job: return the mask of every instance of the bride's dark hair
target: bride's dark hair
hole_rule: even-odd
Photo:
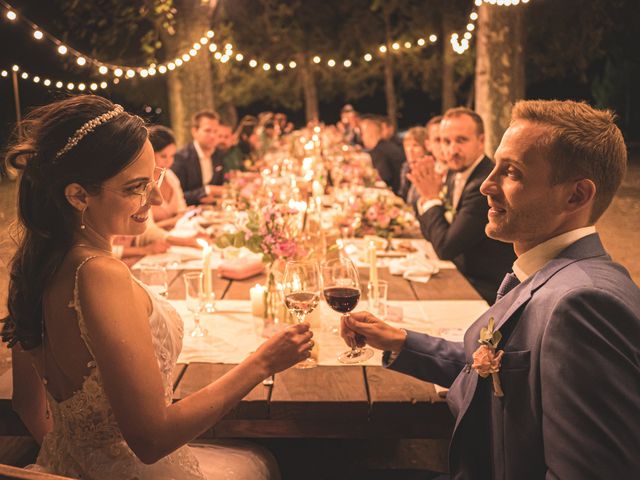
[[[65,187],[72,183],[79,183],[92,195],[99,193],[102,183],[117,174],[134,161],[147,139],[147,130],[142,119],[124,112],[100,124],[80,139],[78,143],[61,155],[57,155],[81,126],[116,108],[112,102],[99,96],[85,95],[66,99],[32,110],[21,124],[21,136],[17,127],[5,160],[8,169],[17,171],[19,180],[18,193],[16,242],[18,247],[11,263],[7,316],[2,329],[2,338],[12,348],[18,341],[25,350],[34,348],[41,344],[43,315],[42,302],[44,290],[59,267],[72,244],[75,230],[79,227],[78,213],[70,204],[65,196]]]

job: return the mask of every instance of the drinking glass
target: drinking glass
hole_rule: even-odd
[[[163,296],[167,296],[168,287],[167,272],[165,267],[161,265],[145,265],[140,268],[138,272],[138,277],[142,283],[144,283],[150,290],[159,295]]]
[[[343,314],[343,318],[348,318],[351,312],[357,305],[359,301],[361,293],[358,272],[351,260],[342,255],[337,258],[328,261],[323,264],[322,269],[323,292],[328,305],[334,310]],[[349,351],[344,352],[338,356],[338,360],[342,363],[349,364],[360,363],[366,361],[373,355],[373,351],[369,348],[359,348],[354,344]]]
[[[304,322],[306,316],[316,308],[319,302],[320,296],[320,274],[317,262],[311,261],[290,261],[286,263],[282,284],[282,293],[285,305],[295,316],[299,323]],[[317,362],[312,356],[297,364],[295,368],[309,368],[317,366]]]
[[[185,287],[185,296],[187,309],[193,313],[195,328],[189,332],[192,337],[203,337],[208,334],[207,330],[200,325],[200,314],[204,307],[203,272],[190,272],[183,275]]]

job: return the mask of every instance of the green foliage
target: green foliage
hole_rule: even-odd
[[[483,345],[495,350],[502,338],[502,335],[500,331],[494,331],[494,318],[490,317],[487,327],[483,327],[480,332],[480,336],[478,342]]]

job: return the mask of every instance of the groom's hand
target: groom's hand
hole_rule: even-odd
[[[341,336],[350,347],[354,344],[360,347],[366,344],[381,350],[387,350],[397,352],[401,351],[404,346],[406,335],[406,331],[389,325],[368,312],[353,313],[348,317],[342,317],[341,324]]]

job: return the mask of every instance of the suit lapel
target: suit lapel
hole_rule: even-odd
[[[198,187],[201,187],[203,184],[202,170],[201,168],[199,156],[192,141],[189,145],[190,157],[193,159],[190,161],[194,164],[192,170],[195,176],[194,179],[193,184]]]
[[[479,185],[483,182],[493,168],[493,163],[489,157],[485,156],[478,164],[467,180],[464,186],[458,204],[458,208],[462,203],[466,193],[473,190],[479,189]],[[451,178],[451,186],[450,191],[452,192],[454,180],[454,175]]]

